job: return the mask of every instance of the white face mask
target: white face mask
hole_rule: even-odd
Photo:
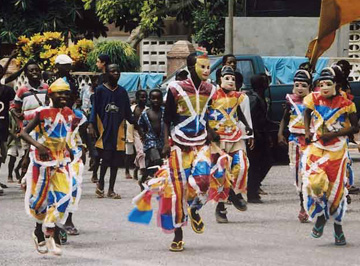
[[[225,89],[229,91],[231,91],[236,90],[235,81],[235,76],[231,75],[226,75],[222,77],[221,78],[221,88]]]
[[[321,95],[326,98],[330,98],[336,95],[336,83],[330,80],[323,80],[319,82],[320,92]]]
[[[304,97],[309,94],[310,90],[310,87],[308,83],[299,81],[296,81],[294,82],[293,93],[301,97]]]

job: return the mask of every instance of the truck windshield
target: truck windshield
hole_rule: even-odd
[[[251,60],[239,60],[241,61],[237,61],[237,71],[239,71],[243,76],[244,80],[243,83],[247,86],[245,87],[250,87],[250,80],[251,78],[254,74],[254,70],[253,65]]]

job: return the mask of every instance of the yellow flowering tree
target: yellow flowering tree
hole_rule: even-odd
[[[29,38],[22,36],[18,38],[17,49],[19,54],[17,58],[20,65],[23,66],[27,61],[31,59],[38,63],[42,70],[54,70],[55,64],[55,58],[60,54],[68,54],[74,61],[76,71],[77,70],[87,70],[85,62],[89,53],[93,50],[94,46],[93,41],[84,39],[78,41],[75,45],[71,45],[68,47],[65,45],[64,38],[60,32],[45,32],[42,34],[38,33]]]

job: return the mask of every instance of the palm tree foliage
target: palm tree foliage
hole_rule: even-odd
[[[55,31],[62,32],[64,36],[74,38],[78,36],[89,38],[102,36],[106,36],[107,29],[102,21],[101,23],[95,13],[95,5],[90,6],[86,11],[81,0],[0,0],[0,38],[2,42],[15,43],[18,37],[23,35],[30,36],[38,32]]]

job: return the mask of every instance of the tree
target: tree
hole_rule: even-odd
[[[195,0],[183,0],[179,1],[171,0],[147,0],[143,1],[121,0],[83,0],[85,8],[90,8],[95,4],[96,13],[101,21],[105,23],[113,23],[121,30],[132,33],[127,41],[132,47],[136,47],[141,40],[152,34],[156,34],[159,36],[163,33],[164,19],[169,16],[176,17],[178,21],[184,22],[187,26],[191,26],[192,18],[192,11],[203,6],[203,1]]]
[[[156,34],[159,36],[163,33],[164,21],[165,17],[176,17],[177,20],[184,23],[186,27],[190,27],[193,32],[193,37],[196,42],[205,41],[209,44],[209,49],[218,53],[224,51],[225,33],[225,17],[227,16],[228,4],[228,0],[215,0],[211,1],[207,0],[140,0],[136,1],[130,0],[83,0],[85,8],[90,8],[95,6],[96,13],[101,21],[105,23],[113,23],[121,30],[131,33],[127,41],[134,49],[142,39],[152,34]],[[242,14],[245,0],[238,0],[236,3],[236,14]]]
[[[91,39],[95,37],[106,36],[107,29],[101,21],[97,17],[95,13],[95,5],[85,10],[81,0],[0,0],[0,39],[4,42],[15,43],[18,37],[24,35],[28,37],[36,33],[50,31],[55,31],[62,32],[66,37],[70,34],[71,39],[79,36]]]

